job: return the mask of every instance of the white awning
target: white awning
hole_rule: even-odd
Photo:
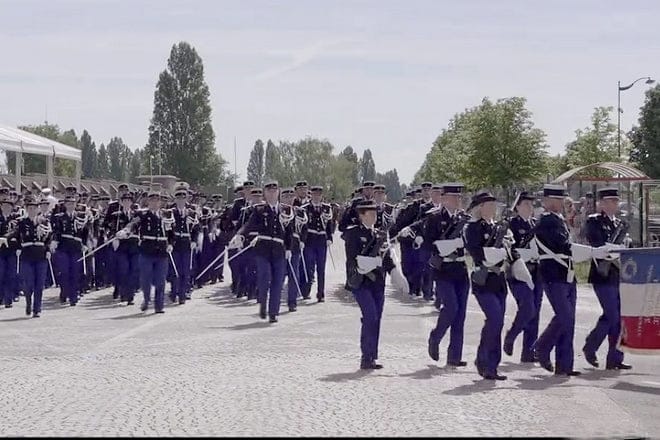
[[[53,156],[57,158],[72,160],[77,161],[81,161],[81,150],[19,129],[0,124],[0,149],[7,151],[21,152],[31,154],[46,156]]]

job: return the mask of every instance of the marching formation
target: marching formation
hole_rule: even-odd
[[[137,291],[142,291],[141,311],[147,312],[153,302],[154,313],[164,313],[166,295],[171,302],[184,305],[195,288],[224,280],[225,261],[231,272],[231,292],[238,298],[257,301],[260,318],[277,323],[284,291],[289,312],[296,312],[299,300],[326,301],[325,271],[328,258],[336,266],[330,247],[337,228],[346,247],[346,289],[351,291],[361,311],[361,369],[380,369],[378,349],[387,275],[397,289],[433,303],[439,312],[436,325],[428,337],[428,355],[437,362],[440,358],[439,345],[448,332],[447,366],[464,367],[463,340],[468,296],[471,291],[483,312],[485,318],[474,366],[483,379],[506,380],[498,371],[503,352],[511,357],[515,340],[522,336],[521,362],[535,363],[558,375],[574,376],[580,374],[574,367],[574,338],[576,297],[575,262],[591,261],[589,279],[604,311],[582,347],[587,362],[598,368],[596,353],[606,338],[609,346],[605,367],[613,370],[629,369],[617,347],[620,331],[619,266],[616,251],[628,245],[627,224],[616,217],[619,197],[616,188],[602,188],[598,193],[599,211],[587,220],[587,245],[572,243],[561,212],[565,195],[564,187],[545,185],[542,198],[545,212],[538,218],[532,218],[534,195],[524,191],[516,195],[512,216],[497,221],[498,201],[487,191],[476,192],[464,211],[464,186],[459,183],[433,184],[425,181],[397,205],[388,204],[385,186],[366,181],[344,207],[324,201],[324,188],[297,181],[294,188],[280,188],[277,181],[268,181],[260,189],[250,180],[235,189],[233,203],[224,203],[222,196],[194,192],[186,183],[178,183],[170,195],[154,189],[141,194],[130,192],[127,184],[119,185],[116,199],[77,192],[72,185],[60,202],[46,193],[39,197],[0,190],[0,283],[4,306],[9,309],[24,294],[26,316],[40,317],[44,287],[59,286],[61,303],[73,306],[90,290],[113,286],[113,299],[133,305]],[[518,307],[511,327],[504,332],[505,299],[510,290]],[[544,295],[555,315],[539,335],[539,317]],[[549,355],[554,348],[555,362]]]

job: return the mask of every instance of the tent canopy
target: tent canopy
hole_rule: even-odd
[[[9,151],[19,152],[44,156],[53,156],[57,158],[77,161],[81,161],[81,150],[19,129],[0,124],[0,148]]]
[[[561,184],[569,180],[598,181],[634,181],[649,180],[649,177],[639,170],[627,164],[611,162],[602,162],[574,168],[564,173],[555,179],[552,183],[557,184]],[[606,177],[584,176],[575,176],[579,173],[590,168],[596,168],[611,171],[619,176]]]

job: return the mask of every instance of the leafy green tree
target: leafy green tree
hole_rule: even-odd
[[[351,146],[347,146],[339,155],[342,156],[351,164],[351,171],[350,176],[351,184],[356,188],[359,184],[359,161],[357,153],[356,154]]]
[[[377,172],[376,182],[385,185],[388,198],[389,202],[395,202],[400,201],[402,197],[401,186],[398,175],[397,170],[393,169],[388,171],[383,174]]]
[[[259,138],[255,143],[255,144],[251,152],[250,157],[248,164],[247,171],[247,178],[254,181],[257,186],[263,186],[264,166],[264,148],[263,143]]]
[[[96,169],[97,155],[96,146],[87,130],[84,130],[81,136],[80,141],[82,160],[82,177],[89,179],[96,177]]]
[[[576,139],[570,142],[566,146],[566,150],[569,167],[572,168],[602,162],[619,162],[616,132],[616,125],[611,121],[610,117],[614,107],[596,107],[591,118],[591,125],[583,129],[576,130]],[[591,169],[587,171],[591,175],[608,176],[612,174],[608,171]]]
[[[641,112],[638,122],[639,126],[633,128],[629,135],[632,145],[630,153],[630,160],[645,173],[650,177],[654,179],[660,179],[660,85],[647,90],[644,105],[640,108]]]
[[[264,176],[263,180],[266,181],[272,179],[278,180],[279,183],[284,186],[286,182],[279,182],[284,177],[282,173],[283,169],[283,164],[281,158],[281,150],[269,139],[265,150],[264,165]]]
[[[359,163],[359,180],[363,183],[366,181],[371,181],[375,180],[376,176],[376,169],[374,160],[370,149],[366,149],[363,153],[363,155]]]
[[[162,172],[173,174],[193,185],[200,186],[221,184],[225,176],[225,162],[215,149],[215,136],[211,121],[210,91],[205,81],[202,59],[191,45],[185,42],[180,42],[172,47],[166,70],[160,73],[154,97],[154,109],[149,130],[149,141],[145,148],[146,152],[162,161]]]
[[[124,172],[128,166],[131,152],[127,145],[125,145],[122,139],[118,137],[113,137],[107,145],[107,151],[110,175],[112,179],[119,181],[123,180],[127,177],[127,173]]]
[[[97,178],[106,179],[111,177],[110,173],[109,160],[107,150],[103,142],[99,148],[97,159]]]

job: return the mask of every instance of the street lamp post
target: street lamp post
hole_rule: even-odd
[[[622,87],[620,81],[618,81],[618,88],[617,111],[617,145],[619,161],[621,158],[621,147],[620,124],[620,116],[622,112],[620,101],[621,92],[629,89],[635,84],[639,81],[646,79],[646,84],[652,84],[656,81],[647,76],[648,77],[642,77],[637,79],[630,84]]]

